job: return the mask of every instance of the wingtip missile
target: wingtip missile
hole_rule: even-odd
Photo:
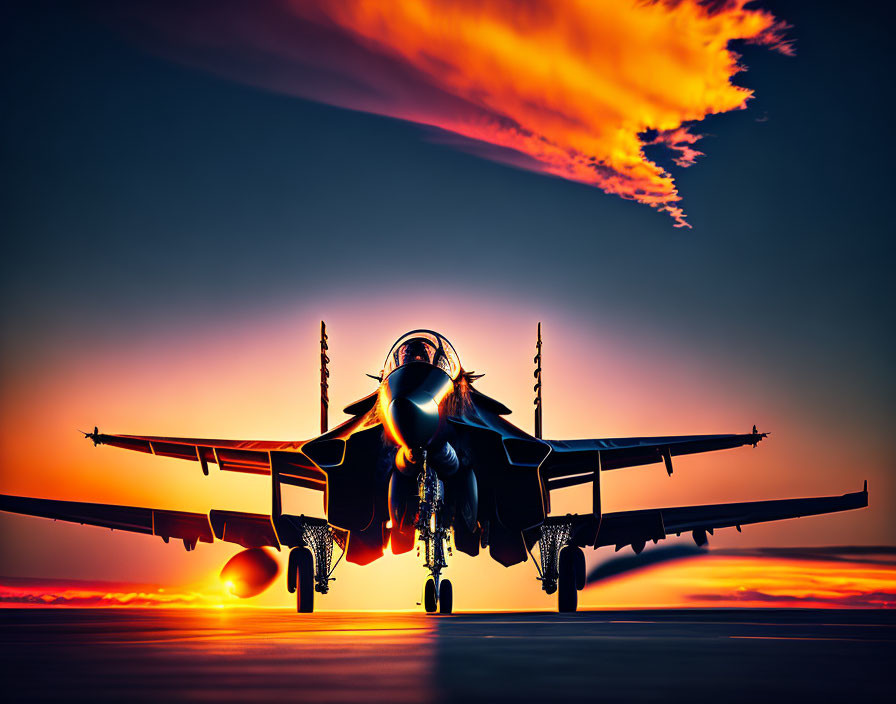
[[[85,438],[92,440],[95,446],[100,445],[98,426],[94,426],[93,432],[78,431],[83,433]]]
[[[755,423],[752,428],[751,434],[752,438],[752,446],[755,448],[760,441],[768,436],[770,434],[767,432],[759,432]]]

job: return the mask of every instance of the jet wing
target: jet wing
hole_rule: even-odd
[[[835,496],[719,504],[629,511],[603,514],[594,547],[615,545],[617,550],[626,545],[631,545],[639,552],[647,541],[656,541],[664,538],[668,535],[692,532],[698,545],[706,543],[706,534],[717,528],[735,527],[739,530],[742,525],[837,512],[867,507],[868,503],[867,480],[862,491]]]
[[[230,440],[132,435],[102,434],[96,430],[85,435],[97,445],[101,444],[155,455],[189,460],[199,462],[203,471],[207,476],[209,463],[217,463],[221,470],[266,475],[271,473],[272,462],[277,462],[282,480],[295,485],[324,491],[326,477],[317,466],[301,453],[302,441]]]
[[[279,548],[279,542],[268,515],[213,510],[208,514],[125,506],[0,495],[0,511],[78,523],[125,531],[159,536],[167,543],[171,537],[181,539],[189,552],[199,542],[212,543],[216,538],[249,548],[268,546]]]
[[[548,481],[549,488],[553,489],[592,481],[592,473],[599,466],[601,471],[661,462],[665,462],[667,470],[671,475],[672,469],[671,457],[675,456],[727,449],[748,445],[754,446],[769,434],[759,433],[754,426],[752,433],[704,435],[568,440],[544,440],[552,449],[542,465],[542,474]],[[584,476],[573,476],[585,472],[589,473]]]

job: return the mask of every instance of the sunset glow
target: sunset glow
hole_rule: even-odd
[[[896,608],[896,564],[870,565],[859,562],[821,561],[810,562],[710,555],[648,569],[635,575],[623,576],[587,589],[581,595],[582,608],[660,608],[719,607]],[[0,606],[57,606],[102,607],[111,606],[199,608],[260,605],[258,601],[236,598],[212,584],[185,588],[79,581],[0,578]],[[291,607],[289,596],[275,586],[275,599],[263,603],[267,605]],[[546,601],[539,606],[548,609],[553,605]],[[327,610],[327,601],[321,601],[321,609]]]
[[[710,552],[707,556],[688,559],[675,564],[647,569],[635,575],[623,576],[590,589],[582,598],[583,603],[621,608],[634,606],[671,607],[736,607],[893,608],[896,604],[896,564],[873,565],[836,561],[799,561],[723,556],[715,556]]]
[[[212,584],[194,586],[190,588],[167,587],[145,584],[132,584],[117,582],[93,582],[85,580],[38,579],[20,579],[0,577],[0,607],[130,607],[203,608],[223,608],[237,605],[240,600],[233,596],[218,589]]]

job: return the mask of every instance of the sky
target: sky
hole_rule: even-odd
[[[887,92],[887,20],[876,3],[767,2],[722,10],[707,21],[690,2],[593,17],[573,2],[548,19],[532,4],[486,3],[481,15],[458,1],[447,21],[422,0],[384,23],[374,3],[273,3],[248,11],[240,4],[116,4],[11,3],[5,8],[0,135],[4,256],[0,260],[0,489],[3,493],[201,511],[216,508],[264,512],[269,489],[259,476],[203,475],[196,464],[92,447],[76,430],[260,439],[308,439],[317,431],[317,327],[324,318],[330,333],[332,419],[341,407],[370,392],[390,343],[411,327],[436,328],[452,341],[465,368],[487,375],[476,386],[514,409],[510,421],[531,430],[531,375],[536,321],[544,325],[545,435],[554,439],[748,431],[753,424],[773,434],[758,447],[682,459],[670,479],[660,465],[605,474],[605,510],[856,492],[868,478],[871,506],[864,511],[717,532],[711,544],[720,548],[894,545],[894,327]],[[188,553],[156,539],[3,514],[0,518],[0,574],[41,590],[64,582],[99,593],[111,584],[222,599],[216,574],[237,549],[220,543]],[[893,566],[801,561],[751,554],[695,557],[589,587],[580,599],[587,605],[687,605],[760,594],[833,598],[895,591]],[[408,608],[416,601],[424,573],[412,554],[362,567],[343,565],[323,606],[331,608]],[[457,608],[548,608],[530,564],[508,568],[458,555],[453,565]],[[586,493],[572,488],[555,495],[554,511],[587,510]],[[252,603],[289,604],[280,583]],[[834,596],[810,589],[827,578],[842,586]],[[319,510],[319,497],[298,496],[297,507]]]

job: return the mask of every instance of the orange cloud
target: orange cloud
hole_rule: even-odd
[[[844,556],[824,557],[820,552],[814,557],[767,557],[775,550],[765,549],[726,550],[678,559],[671,555],[670,562],[649,564],[628,574],[609,575],[583,592],[579,600],[584,608],[612,609],[625,608],[740,607],[783,608],[896,608],[896,565],[889,556],[882,559]],[[184,607],[201,608],[238,606],[242,602],[213,583],[171,586],[85,580],[41,579],[0,577],[0,607],[45,606],[100,607]],[[554,605],[533,588],[528,590],[533,599],[508,604],[500,601],[476,604],[478,608],[499,609],[511,606],[519,608],[551,609]],[[262,603],[267,606],[291,606],[292,600],[285,591],[274,590],[273,598]],[[782,548],[785,553],[795,552],[794,548]],[[324,601],[320,606],[326,611],[329,605]]]
[[[896,591],[853,592],[845,594],[825,595],[811,593],[806,595],[772,594],[756,590],[743,590],[723,594],[695,594],[688,597],[694,601],[741,606],[755,606],[792,607],[804,608],[808,607],[819,608],[829,607],[836,608],[896,608]]]
[[[677,559],[673,553],[670,557],[676,564],[649,564],[628,576],[613,576],[589,590],[586,603],[602,603],[608,606],[792,607],[831,608],[896,608],[896,565],[892,558],[892,548],[876,549],[866,555],[834,548],[760,548],[756,549],[727,549]]]
[[[212,589],[173,587],[154,585],[82,580],[38,579],[0,577],[0,607],[39,607],[54,606],[85,607],[147,607],[152,606],[175,607],[220,607],[231,603],[235,600]]]
[[[692,147],[699,137],[688,129],[709,115],[745,108],[753,92],[730,81],[743,68],[730,43],[739,40],[768,46],[789,55],[793,45],[782,36],[788,26],[763,9],[746,8],[747,0],[645,2],[641,0],[411,0],[395,3],[376,0],[287,0],[283,5],[215,4],[213,12],[184,8],[169,10],[177,15],[162,18],[151,8],[142,21],[166,33],[165,51],[191,63],[252,83],[352,109],[376,113],[433,127],[462,139],[465,145],[482,156],[552,176],[583,183],[668,213],[679,227],[687,225],[673,176],[645,155],[644,146],[655,144],[670,146],[677,166],[690,166],[700,153]],[[645,131],[660,135],[648,141]]]
[[[896,569],[892,564],[872,565],[865,563],[790,560],[784,559],[729,558],[718,557],[719,564],[713,578],[686,597],[687,601],[708,606],[714,605],[837,608],[859,607],[890,608],[896,607]]]

